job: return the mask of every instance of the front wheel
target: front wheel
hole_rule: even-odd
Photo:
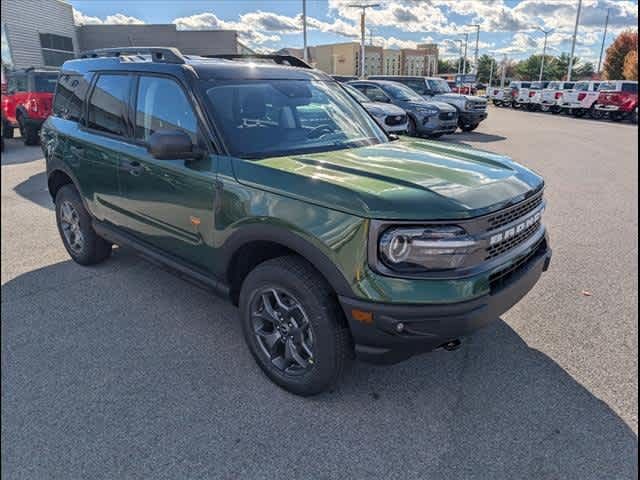
[[[540,111],[543,112],[547,113],[548,112],[552,109],[551,108],[549,105],[541,104],[540,107]]]
[[[240,313],[244,336],[251,353],[262,370],[273,382],[292,393],[303,396],[313,395],[325,391],[336,383],[353,356],[353,349],[350,335],[337,300],[329,285],[307,261],[297,256],[285,256],[266,261],[251,271],[243,283],[240,294]]]
[[[502,101],[497,100],[493,100],[493,104],[498,107],[501,107],[502,105]]]
[[[517,109],[521,109],[522,105],[517,102],[514,101],[512,104],[512,108]]]
[[[59,232],[66,250],[74,261],[82,265],[90,265],[100,263],[111,255],[112,245],[96,234],[92,226],[90,215],[86,210],[77,191],[73,185],[68,184],[61,187],[57,193],[55,199],[56,221]]]
[[[408,117],[408,123],[407,134],[410,136],[414,137],[418,136],[417,133],[417,129],[415,121],[412,117]]]
[[[562,114],[562,108],[558,106],[552,106],[550,110],[553,115],[559,115],[561,112]]]
[[[28,123],[27,124],[21,116],[18,121],[20,131],[23,141],[26,146],[33,146],[38,144],[39,140],[38,133],[38,129]]]
[[[3,121],[2,130],[2,134],[3,138],[8,139],[10,139],[14,137],[14,128],[7,122]]]
[[[458,127],[464,132],[470,132],[476,129],[477,128],[479,124],[478,123],[474,124],[468,124],[460,122],[459,121]]]
[[[578,118],[580,118],[584,116],[586,112],[586,110],[582,108],[578,108],[574,109],[571,109],[571,111],[572,115]]]

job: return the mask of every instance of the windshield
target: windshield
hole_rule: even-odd
[[[548,86],[548,89],[554,90],[558,90],[562,88],[562,86],[561,82],[550,82]]]
[[[432,79],[427,80],[430,90],[435,94],[451,93],[451,89],[448,83],[444,80]],[[455,82],[451,82],[454,84],[455,86]]]
[[[360,103],[370,103],[371,101],[369,98],[352,86],[347,84],[343,84],[342,86]]]
[[[604,82],[600,84],[599,91],[603,91],[607,90],[609,91],[613,91],[617,90],[615,82]]]
[[[57,81],[58,73],[39,73],[34,75],[34,92],[54,93]]]
[[[388,84],[380,85],[382,89],[394,99],[402,101],[423,101],[422,97],[410,88],[402,84],[396,83],[386,83]]]
[[[386,135],[359,104],[335,82],[308,80],[235,80],[233,81],[203,82],[208,105],[216,124],[222,131],[224,140],[233,156],[252,159],[343,149],[388,142]]]
[[[588,91],[589,89],[589,83],[587,82],[579,82],[575,84],[574,89],[574,90],[579,91]]]
[[[544,82],[532,82],[530,88],[530,89],[537,90],[545,88],[545,86]]]

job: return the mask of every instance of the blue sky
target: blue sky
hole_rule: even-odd
[[[466,32],[475,32],[468,24],[481,24],[480,52],[519,58],[542,51],[543,35],[536,28],[554,29],[548,38],[549,53],[569,52],[578,0],[375,0],[380,6],[368,11],[367,22],[368,37],[374,44],[390,48],[411,47],[418,43],[432,41],[441,45],[441,56],[455,56],[459,50],[458,41]],[[182,0],[166,1],[144,0],[68,0],[74,6],[76,23],[174,23],[181,29],[234,29],[239,31],[242,41],[258,51],[271,51],[285,46],[302,47],[301,21],[302,0]],[[638,28],[638,0],[583,0],[583,5],[576,54],[586,60],[597,61],[606,11],[610,8],[610,23],[607,45],[624,28]],[[348,6],[354,3],[375,3],[350,0],[307,0],[308,45],[356,40],[358,33],[358,10]],[[474,33],[470,37],[470,50],[476,41]]]

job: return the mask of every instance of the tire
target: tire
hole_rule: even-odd
[[[21,116],[18,120],[20,132],[23,139],[23,141],[26,146],[31,146],[38,145],[39,142],[38,129],[31,126],[27,124],[25,125]]]
[[[416,137],[418,136],[417,131],[417,129],[415,121],[410,115],[408,118],[407,131],[408,136]]]
[[[638,122],[638,109],[637,106],[631,116],[631,121],[633,124],[637,124]]]
[[[55,198],[56,223],[65,248],[75,262],[82,265],[93,265],[101,262],[110,256],[113,245],[97,235],[92,226],[90,215],[86,210],[77,191],[73,185],[68,184],[61,187],[58,191]]]
[[[601,120],[604,118],[605,114],[603,111],[599,110],[594,107],[590,107],[592,108],[589,111],[589,116],[593,119],[597,120]]]
[[[619,112],[611,112],[609,116],[612,121],[616,122],[620,122],[623,120],[624,116]]]
[[[275,383],[291,393],[302,396],[314,395],[327,390],[337,382],[353,357],[353,345],[342,311],[331,288],[322,276],[305,260],[297,256],[284,256],[261,263],[249,273],[242,286],[239,300],[241,320],[245,339],[252,355],[265,374]],[[271,309],[289,315],[280,305],[286,306],[291,316],[288,326],[293,329],[283,333],[280,331],[287,328],[285,318],[281,315],[279,319],[269,313],[267,304],[271,305]],[[292,358],[286,359],[286,345],[296,345],[298,360]],[[300,345],[300,336],[296,341],[294,336],[286,337],[295,330],[294,335],[313,335],[303,340],[302,344],[310,347],[305,351]],[[298,304],[301,308],[291,307]]]
[[[512,108],[515,109],[521,109],[522,105],[514,101],[513,103],[512,101]]]
[[[3,138],[8,139],[10,139],[14,137],[14,128],[10,126],[7,122],[3,122],[2,130],[2,134]]]
[[[540,107],[540,111],[545,113],[549,113],[547,112],[551,111],[551,107],[549,105],[545,105],[541,104]]]
[[[441,133],[437,133],[435,134],[431,134],[426,137],[429,139],[437,139],[443,136],[445,134]]]
[[[550,110],[553,115],[558,115],[562,113],[562,108],[557,106],[552,106]]]
[[[579,118],[583,117],[586,113],[586,109],[581,108],[577,108],[575,109],[571,109],[571,113],[574,117]]]
[[[493,100],[492,102],[494,106],[501,107],[502,105],[502,101],[497,100]]]
[[[465,124],[459,123],[459,128],[464,132],[470,132],[474,130],[478,127],[479,124]]]

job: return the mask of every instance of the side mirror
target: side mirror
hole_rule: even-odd
[[[183,159],[190,159],[202,157],[202,152],[194,146],[189,136],[184,132],[180,130],[161,129],[156,131],[149,136],[147,149],[152,156],[160,160]]]

